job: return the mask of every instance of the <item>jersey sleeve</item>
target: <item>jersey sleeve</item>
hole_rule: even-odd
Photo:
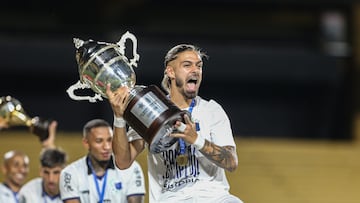
[[[19,203],[25,203],[38,202],[42,202],[43,200],[43,188],[42,186],[43,180],[41,177],[37,177],[32,179],[22,186],[20,190],[17,195],[18,195]]]
[[[66,168],[62,170],[60,175],[59,186],[61,197],[62,200],[73,199],[79,199],[80,197],[79,189],[78,175],[75,170],[68,170],[73,168]]]
[[[127,196],[140,195],[145,195],[145,184],[144,175],[141,167],[138,162],[134,161],[130,168],[126,170],[128,170],[128,185]]]
[[[33,195],[37,195],[35,194],[33,194],[35,193],[31,191],[26,188],[22,188],[19,192],[18,194],[19,202],[20,203],[27,203],[36,202],[37,200],[33,198],[32,199]]]
[[[209,106],[209,112],[211,112],[210,123],[211,121],[211,126],[210,133],[212,138],[214,142],[220,146],[235,146],[235,143],[232,130],[230,121],[228,116],[222,107],[216,102],[214,100],[210,100],[209,103],[208,108]]]

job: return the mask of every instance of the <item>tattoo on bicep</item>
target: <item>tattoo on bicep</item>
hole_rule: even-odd
[[[216,164],[221,167],[231,171],[234,170],[234,166],[236,165],[236,152],[234,155],[235,148],[231,146],[226,146],[222,147],[215,144],[206,140],[204,146],[201,151],[207,158],[211,160]]]

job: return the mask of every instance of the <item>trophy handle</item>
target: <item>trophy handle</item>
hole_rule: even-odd
[[[133,57],[134,58],[130,59],[130,65],[136,67],[137,67],[137,61],[138,61],[140,57],[138,53],[137,52],[137,39],[134,35],[127,31],[126,33],[122,35],[121,39],[116,43],[120,48],[119,50],[121,54],[125,56],[125,43],[127,39],[130,39],[132,41],[133,47]]]
[[[88,96],[78,96],[74,94],[74,91],[80,89],[88,89],[92,88],[87,84],[85,83],[81,83],[80,79],[78,82],[72,85],[66,90],[67,92],[70,97],[71,98],[75,100],[87,100],[92,103],[94,103],[98,100],[102,101],[103,100],[101,96],[101,94],[95,93],[96,94],[92,97]]]

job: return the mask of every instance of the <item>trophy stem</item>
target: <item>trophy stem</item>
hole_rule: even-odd
[[[20,126],[25,126],[30,127],[32,125],[32,121],[30,117],[29,117],[25,114],[22,113],[18,111],[12,111],[9,120],[11,120],[11,123],[14,127],[15,125]]]
[[[124,114],[124,118],[129,125],[150,145],[150,153],[158,153],[165,150],[176,142],[178,138],[168,136],[173,130],[173,126],[177,120],[183,121],[183,116],[186,112],[181,110],[170,100],[166,96],[158,87],[154,85],[148,86],[136,86],[130,90],[130,94]]]

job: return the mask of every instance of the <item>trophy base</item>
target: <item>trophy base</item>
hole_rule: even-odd
[[[48,138],[49,136],[49,126],[51,122],[52,121],[48,120],[38,117],[34,117],[33,119],[32,117],[32,124],[30,127],[30,132],[38,136],[39,140],[42,142]]]
[[[187,112],[181,110],[167,98],[165,94],[155,85],[151,85],[147,87],[143,86],[135,86],[131,91],[127,107],[124,112],[124,118],[131,127],[149,144],[151,153],[158,153],[165,150],[176,142],[179,139],[168,136],[173,132],[173,126],[177,120],[183,121],[183,117]]]

